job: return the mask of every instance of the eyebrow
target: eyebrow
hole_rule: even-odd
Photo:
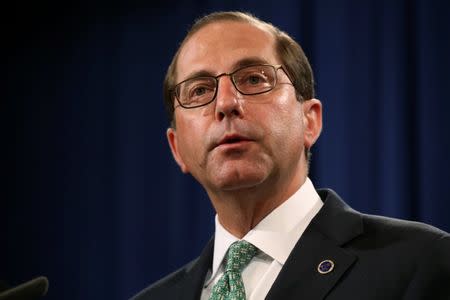
[[[261,64],[266,64],[270,63],[266,60],[262,58],[258,57],[246,57],[248,58],[244,58],[238,61],[234,64],[232,69],[234,70],[247,66]]]
[[[262,58],[258,57],[247,57],[238,61],[232,65],[232,70],[231,72],[240,68],[253,65],[262,64],[266,64],[270,63],[266,60]],[[191,73],[184,79],[181,82],[198,77],[211,76],[213,77],[216,76],[214,73],[207,70],[199,70]]]

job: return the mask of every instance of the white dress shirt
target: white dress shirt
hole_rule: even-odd
[[[259,300],[265,298],[292,250],[310,222],[320,209],[323,204],[312,183],[308,177],[305,182],[296,193],[269,214],[242,238],[257,247],[260,251],[250,262],[246,268],[242,271],[242,277],[246,292],[247,299],[252,300]],[[223,261],[229,247],[234,242],[240,240],[225,229],[220,223],[216,214],[215,223],[216,228],[215,232],[214,249],[212,270],[208,273],[201,296],[201,300],[208,300],[214,285],[224,273],[224,268]]]

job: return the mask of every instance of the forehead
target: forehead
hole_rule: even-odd
[[[242,22],[230,21],[220,21],[205,26],[191,36],[181,48],[176,65],[177,69],[176,79],[179,81],[191,77],[190,74],[201,72],[207,72],[213,74],[232,71],[240,61],[250,59],[259,60],[271,64],[279,64],[275,50],[275,40],[273,34],[262,26]]]

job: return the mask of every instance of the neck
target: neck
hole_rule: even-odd
[[[209,196],[218,215],[219,221],[224,228],[238,238],[242,238],[262,220],[276,208],[283,203],[297,191],[306,180],[306,175],[296,174],[291,180],[285,181],[278,180],[277,184],[267,182],[254,187],[232,191],[208,191]]]

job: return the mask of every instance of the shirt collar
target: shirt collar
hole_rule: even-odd
[[[283,265],[295,245],[314,216],[319,211],[323,204],[310,179],[308,177],[300,189],[268,215],[242,238],[253,244],[263,252],[279,262]],[[220,267],[228,249],[231,244],[239,239],[227,231],[220,223],[216,214],[215,221],[215,230],[214,253],[212,271],[210,279],[214,278]]]

